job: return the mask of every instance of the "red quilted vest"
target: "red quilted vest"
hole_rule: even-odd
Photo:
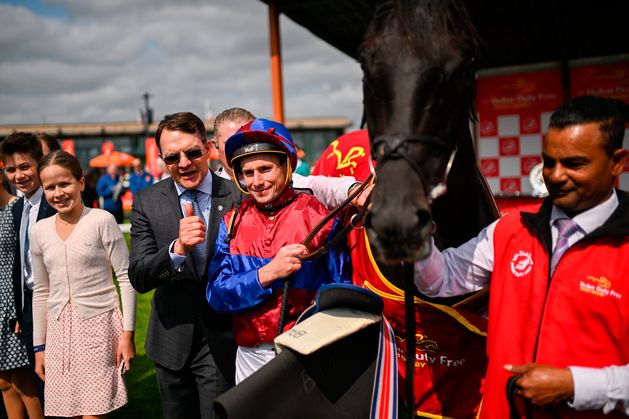
[[[577,366],[601,368],[610,365],[623,365],[629,363],[629,282],[626,277],[629,270],[629,238],[604,236],[593,240],[583,240],[571,247],[560,260],[553,277],[549,280],[549,256],[543,245],[522,223],[519,212],[503,216],[494,232],[494,268],[491,282],[490,295],[488,353],[490,361],[485,382],[485,394],[481,414],[481,418],[508,418],[508,408],[504,389],[509,375],[502,367],[506,364],[523,364],[534,362],[560,367]],[[578,412],[564,405],[554,409],[533,409],[533,418],[608,418],[623,417],[618,411],[605,415],[600,411]],[[525,412],[522,404],[519,412]]]

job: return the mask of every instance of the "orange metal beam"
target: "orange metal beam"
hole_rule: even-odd
[[[270,58],[272,85],[273,110],[274,118],[277,122],[284,123],[284,104],[283,87],[282,72],[281,51],[280,38],[279,15],[279,9],[272,0],[269,4],[269,19],[270,41]]]

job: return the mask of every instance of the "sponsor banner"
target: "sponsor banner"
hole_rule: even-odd
[[[480,167],[495,195],[502,196],[526,196],[535,195],[535,189],[528,179],[532,168],[541,161],[540,157],[543,137],[547,128],[551,113],[563,102],[561,70],[557,67],[528,71],[519,71],[515,68],[511,74],[504,72],[510,69],[491,70],[502,74],[481,73],[477,81],[477,111],[479,116],[478,131],[478,157]],[[570,70],[570,96],[593,95],[619,99],[629,103],[629,60],[625,55],[616,62],[592,62],[572,62]],[[629,161],[615,186],[629,191]],[[625,149],[629,144],[629,138],[625,135]]]
[[[518,195],[531,195],[534,191],[528,179],[531,170],[540,160],[542,139],[548,124],[549,117],[553,110],[563,102],[561,72],[559,68],[553,67],[509,74],[481,75],[477,81],[477,109],[479,117],[478,132],[478,151],[480,167],[495,195],[513,196]]]
[[[570,92],[572,97],[587,95],[601,96],[610,98],[619,99],[629,103],[629,60],[622,62],[575,66],[570,69]]]
[[[540,132],[540,126],[538,120],[540,113],[554,110],[557,106],[563,102],[562,90],[561,73],[559,68],[551,68],[542,70],[512,74],[505,74],[493,76],[480,76],[477,82],[477,110],[479,114],[488,116],[509,115],[518,114],[521,118],[520,131],[525,133]]]

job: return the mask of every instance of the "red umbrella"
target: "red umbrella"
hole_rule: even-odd
[[[105,168],[112,164],[113,164],[119,167],[124,166],[132,166],[135,158],[132,154],[122,152],[114,150],[114,145],[110,142],[104,142],[101,148],[102,154],[99,155],[91,159],[89,163],[90,167],[99,168]]]

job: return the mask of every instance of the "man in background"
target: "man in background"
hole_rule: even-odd
[[[96,189],[96,192],[99,197],[101,208],[102,208],[114,215],[115,219],[119,224],[123,224],[123,213],[122,202],[123,186],[120,178],[118,174],[118,169],[115,164],[111,164],[106,168],[106,173],[99,178]]]
[[[51,152],[51,151],[60,150],[61,146],[56,138],[46,133],[41,132],[36,134],[37,138],[40,142],[42,147],[42,154],[45,155]]]
[[[153,176],[145,170],[144,166],[139,158],[133,159],[133,169],[130,175],[129,180],[129,187],[133,195],[135,195],[142,189],[153,184]]]

